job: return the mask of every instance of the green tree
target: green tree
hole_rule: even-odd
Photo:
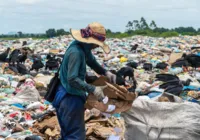
[[[30,34],[31,37],[35,37],[35,35],[34,34]]]
[[[149,29],[149,27],[145,19],[142,17],[140,21],[141,30],[142,29]]]
[[[65,30],[63,29],[58,29],[56,33],[58,35],[56,36],[61,36],[66,34]]]
[[[127,27],[127,31],[131,30],[132,28],[133,30],[133,23],[130,21],[129,21],[126,26]]]
[[[41,36],[39,34],[35,34],[35,37],[38,38]]]
[[[109,29],[107,29],[106,32],[108,34],[113,32]]]
[[[2,33],[1,38],[5,38],[7,36],[3,34]]]
[[[169,31],[169,29],[163,28],[156,28],[152,31],[160,33],[167,32]]]
[[[46,34],[41,34],[41,36],[39,37],[46,38],[47,37]]]
[[[142,29],[141,28],[140,24],[138,20],[133,20],[134,28],[136,30]]]
[[[154,20],[153,19],[150,25],[151,30],[152,29],[156,29],[157,27],[157,26]]]
[[[27,37],[31,37],[31,36],[30,32],[28,35],[27,33]]]
[[[196,30],[192,27],[180,27],[176,28],[173,30],[179,33],[187,33],[185,32],[190,33],[188,32],[192,33],[196,33]]]
[[[46,36],[49,37],[55,37],[56,36],[56,32],[55,29],[48,29],[46,32]]]
[[[106,36],[109,37],[113,37],[113,34],[111,30],[109,29],[107,29],[106,32]]]
[[[140,25],[141,29],[145,29],[146,27],[146,21],[142,16],[140,20]]]
[[[197,30],[198,34],[200,34],[200,28]]]
[[[20,31],[19,30],[18,35],[20,38],[23,36],[23,33]]]

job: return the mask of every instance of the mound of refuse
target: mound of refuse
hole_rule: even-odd
[[[106,69],[117,75],[117,84],[110,84],[105,77],[97,74],[88,67],[85,81],[90,84],[98,86],[108,86],[104,89],[104,93],[107,98],[107,102],[99,102],[94,96],[89,94],[85,107],[85,112],[86,134],[88,140],[95,140],[104,139],[119,140],[125,138],[128,140],[149,138],[150,139],[165,139],[171,137],[171,139],[180,139],[185,138],[197,140],[199,135],[199,123],[198,119],[200,98],[200,36],[184,36],[169,38],[158,38],[139,36],[134,36],[130,38],[118,39],[107,39],[107,43],[112,50],[110,54],[105,54],[100,47],[92,51],[97,61]],[[47,86],[58,68],[64,56],[66,50],[73,40],[71,36],[63,36],[58,38],[31,40],[33,39],[25,39],[27,43],[23,45],[24,40],[0,40],[0,140],[26,140],[30,139],[45,140],[54,140],[60,138],[60,129],[54,108],[48,101],[44,100],[44,96],[47,90]],[[184,121],[180,123],[180,119]],[[173,121],[172,125],[170,121]]]

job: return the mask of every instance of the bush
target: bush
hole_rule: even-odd
[[[199,34],[197,33],[189,32],[185,32],[180,34],[185,35],[194,36]]]
[[[176,32],[167,31],[169,32],[165,32],[160,35],[162,37],[175,37],[180,35]]]

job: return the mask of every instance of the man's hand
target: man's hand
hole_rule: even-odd
[[[110,82],[116,84],[116,75],[112,73],[109,71],[106,72],[106,77],[108,78]]]
[[[105,98],[103,91],[107,86],[97,86],[94,91],[93,94],[97,97],[98,101],[101,101],[99,102],[103,101],[104,97]]]

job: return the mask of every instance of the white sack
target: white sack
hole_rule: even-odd
[[[197,104],[188,102],[182,103],[157,102],[150,100],[146,100],[136,99],[133,104],[131,109],[127,112],[122,113],[122,117],[124,117],[126,128],[126,135],[125,133],[126,140],[173,140],[199,140],[200,138],[200,106]]]

